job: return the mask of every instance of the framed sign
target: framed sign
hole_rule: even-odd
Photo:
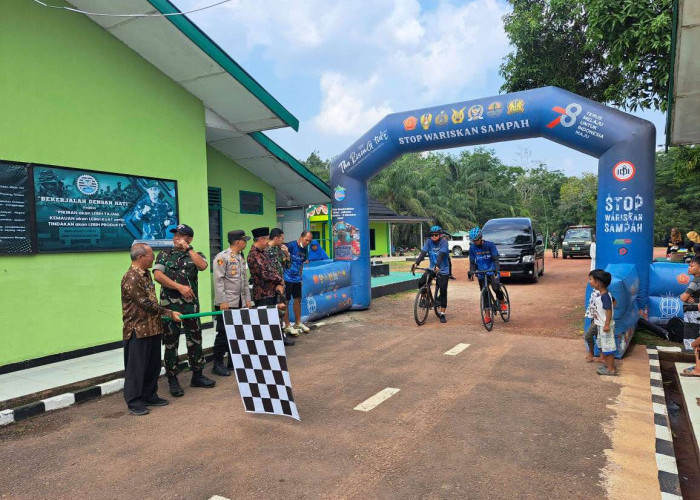
[[[31,254],[37,252],[34,240],[33,194],[31,170],[24,164],[0,161],[0,254]]]
[[[69,252],[126,250],[130,248],[134,240],[156,241],[170,238],[169,230],[178,224],[177,181],[41,165],[33,165],[34,194],[36,213],[36,244],[39,252]]]

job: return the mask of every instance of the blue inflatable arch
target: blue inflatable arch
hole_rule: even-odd
[[[344,308],[365,309],[371,303],[370,249],[367,182],[402,154],[538,137],[543,137],[598,158],[597,266],[613,273],[618,291],[617,331],[627,331],[636,325],[638,308],[646,305],[649,271],[653,250],[653,216],[655,173],[655,129],[652,123],[555,87],[537,89],[388,115],[334,160],[331,166],[331,187],[334,194],[332,215],[333,223],[334,261],[349,273]]]

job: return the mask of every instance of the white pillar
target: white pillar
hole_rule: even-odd
[[[388,223],[388,230],[389,250],[389,257],[393,256],[392,255],[392,228],[391,223]]]
[[[423,235],[422,226],[422,222],[419,223],[420,233],[420,238],[418,248],[421,249],[423,245]]]

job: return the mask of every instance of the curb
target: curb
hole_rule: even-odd
[[[668,417],[665,394],[660,370],[659,351],[666,352],[682,352],[679,347],[646,347],[649,358],[651,396],[653,406],[656,440],[656,460],[658,471],[658,478],[662,500],[682,500],[679,478],[673,443],[672,433]]]

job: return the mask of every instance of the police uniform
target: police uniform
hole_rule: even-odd
[[[199,271],[189,255],[189,251],[183,251],[173,248],[159,252],[153,271],[161,271],[170,279],[179,284],[189,286],[195,294],[193,301],[188,301],[181,295],[179,291],[162,286],[160,294],[160,304],[164,307],[184,314],[199,313],[200,309],[198,298],[198,275]],[[193,372],[201,372],[204,365],[204,358],[202,352],[202,337],[201,324],[199,318],[183,319],[180,324],[169,320],[166,325],[166,330],[163,336],[163,343],[165,347],[164,360],[167,375],[171,377],[177,375],[179,336],[184,333],[187,345],[189,366]],[[202,252],[197,252],[200,256],[206,259]]]
[[[218,311],[221,303],[227,303],[230,309],[238,309],[246,306],[251,300],[246,259],[241,252],[235,253],[230,247],[216,255],[213,262],[214,297],[215,307]],[[217,333],[213,348],[214,365],[223,363],[224,356],[229,350],[224,324],[222,316],[217,316],[216,329]],[[229,232],[229,243],[239,240],[247,241],[251,239],[242,231],[238,230]]]

